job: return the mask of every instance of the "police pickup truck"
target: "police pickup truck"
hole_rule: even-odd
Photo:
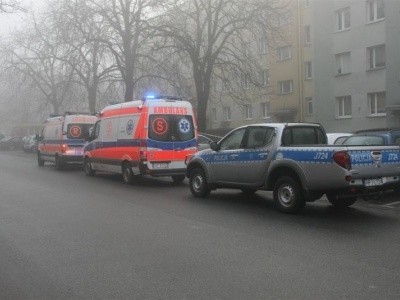
[[[304,207],[306,202],[311,202],[320,198],[325,194],[333,206],[341,208],[351,206],[361,195],[364,199],[378,195],[383,191],[400,187],[400,146],[351,146],[327,145],[327,139],[325,131],[320,124],[308,123],[265,123],[242,126],[231,131],[217,143],[211,143],[211,148],[200,151],[187,159],[187,175],[191,192],[196,197],[205,197],[209,195],[210,191],[219,188],[228,188],[241,189],[243,193],[250,194],[260,190],[273,191],[273,198],[277,208],[282,212],[293,213],[300,211]]]

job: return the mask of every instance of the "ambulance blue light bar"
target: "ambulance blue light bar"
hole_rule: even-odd
[[[144,96],[142,100],[143,102],[148,101],[161,99],[170,100],[174,100],[183,101],[183,99],[184,98],[175,96],[161,95],[156,95],[151,94]]]

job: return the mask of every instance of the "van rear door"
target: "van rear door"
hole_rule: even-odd
[[[148,138],[147,142],[148,152],[148,161],[163,161],[167,162],[180,160],[184,162],[185,156],[194,150],[196,146],[195,132],[193,116],[189,115],[161,114],[154,114],[149,115],[148,130]],[[164,165],[160,165],[161,168]]]

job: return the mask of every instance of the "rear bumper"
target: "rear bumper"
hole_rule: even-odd
[[[83,163],[83,155],[62,155],[58,157],[60,159],[62,163]]]

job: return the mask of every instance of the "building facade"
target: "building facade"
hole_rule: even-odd
[[[351,132],[364,129],[396,127],[400,127],[400,2],[396,0],[292,0],[289,12],[278,21],[278,26],[281,31],[282,38],[269,45],[262,62],[266,86],[266,96],[245,105],[239,105],[227,99],[217,105],[211,101],[208,127],[212,129],[221,127],[232,128],[244,124],[260,122],[284,122],[301,121],[321,123],[330,132]]]

